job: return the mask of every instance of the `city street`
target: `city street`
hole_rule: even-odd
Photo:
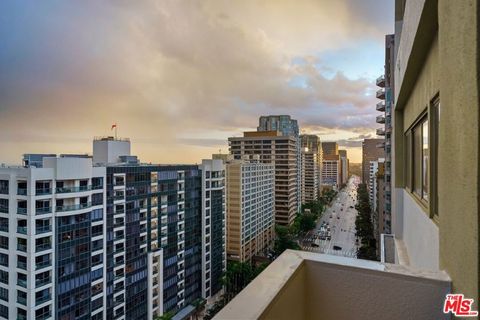
[[[302,249],[306,251],[351,257],[356,257],[356,253],[357,247],[355,243],[355,221],[357,212],[354,207],[356,203],[357,190],[357,186],[360,182],[359,177],[354,176],[349,179],[347,186],[342,190],[339,193],[332,202],[331,206],[327,207],[321,218],[317,223],[316,228],[308,233],[302,242]],[[331,239],[320,239],[319,233],[324,222],[326,226],[325,231],[329,226],[330,230]]]

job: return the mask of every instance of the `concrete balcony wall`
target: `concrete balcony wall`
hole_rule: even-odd
[[[449,319],[449,315],[444,315],[442,311],[445,295],[450,292],[450,281],[447,273],[419,271],[407,267],[382,263],[300,251],[287,250],[226,306],[214,319],[274,319],[278,320],[297,319],[353,319],[357,320],[384,319],[396,320],[413,319]]]

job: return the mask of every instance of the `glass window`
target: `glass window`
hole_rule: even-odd
[[[422,161],[423,159],[422,168],[422,198],[428,201],[429,181],[429,144],[428,123],[428,119],[422,123]]]
[[[421,126],[417,125],[413,130],[413,191],[421,197],[422,193],[422,130]]]
[[[405,164],[405,168],[406,176],[405,174],[406,179],[405,184],[407,188],[411,190],[412,186],[412,163],[411,159],[412,155],[411,138],[411,133],[410,131],[406,133],[406,142],[405,144],[406,148],[405,153],[406,159]]]

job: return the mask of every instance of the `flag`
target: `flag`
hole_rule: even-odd
[[[117,124],[116,123],[111,126],[111,130],[112,130],[117,127]]]

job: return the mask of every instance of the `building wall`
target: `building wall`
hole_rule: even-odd
[[[228,205],[227,213],[228,217],[227,222],[228,237],[227,244],[227,256],[229,260],[244,262],[246,261],[251,262],[254,256],[266,256],[268,249],[272,246],[274,238],[274,220],[275,216],[274,207],[274,165],[247,161],[239,160],[227,164],[227,207]]]
[[[221,278],[226,269],[226,254],[225,250],[226,244],[225,223],[226,210],[225,201],[225,189],[226,169],[223,160],[203,160],[201,168],[202,170],[202,264],[202,296],[205,298],[210,298],[219,292],[222,288]]]
[[[377,147],[377,144],[384,142],[384,139],[365,139],[362,143],[362,183],[369,184],[369,165],[370,161],[375,161],[380,158],[384,157],[384,153],[383,149]]]
[[[479,222],[478,217],[479,201],[479,110],[478,19],[478,2],[472,0],[459,3],[445,0],[433,1],[407,0],[397,60],[395,93],[397,97],[395,106],[394,165],[395,172],[394,225],[395,234],[405,245],[410,264],[445,269],[452,279],[454,290],[478,301],[479,285]],[[438,147],[437,172],[430,166],[431,179],[429,199],[437,199],[437,205],[424,206],[406,189],[403,163],[405,143],[403,133],[422,112],[427,109],[429,120],[433,120],[430,106],[432,99],[440,92],[440,118],[437,137],[432,131],[429,136],[439,139],[432,144]],[[438,183],[437,193],[435,187],[435,177]],[[431,152],[430,159],[437,156]]]
[[[105,301],[106,284],[103,276],[106,258],[104,247],[106,218],[105,203],[106,198],[105,185],[105,168],[93,167],[91,158],[63,158],[43,158],[43,168],[17,167],[0,168],[0,179],[2,186],[9,186],[7,191],[4,187],[0,192],[0,209],[2,245],[0,249],[2,260],[0,264],[2,296],[0,316],[10,319],[39,319],[62,316],[95,319],[102,319],[105,315],[103,308]],[[9,205],[3,206],[7,200]],[[98,246],[93,246],[95,240]],[[3,259],[8,256],[8,262]],[[6,298],[4,292],[9,292]]]
[[[479,1],[471,0],[458,2],[439,0],[438,5],[439,24],[440,92],[441,114],[439,135],[438,166],[438,197],[440,240],[440,268],[445,268],[453,280],[453,289],[457,292],[461,292],[477,301],[476,307],[478,311],[480,265],[479,264],[480,240],[479,215],[479,118],[480,114],[479,103],[479,49],[478,45],[479,9]],[[453,162],[461,165],[452,166]]]
[[[275,215],[276,223],[286,225],[292,223],[298,211],[298,206],[297,199],[299,186],[297,178],[298,176],[297,171],[301,169],[297,165],[298,154],[296,141],[294,137],[278,136],[276,132],[272,137],[271,132],[266,131],[264,136],[259,136],[259,132],[255,132],[252,136],[249,131],[244,133],[244,137],[238,138],[229,138],[230,152],[235,159],[239,160],[248,155],[259,155],[261,162],[275,165]]]

